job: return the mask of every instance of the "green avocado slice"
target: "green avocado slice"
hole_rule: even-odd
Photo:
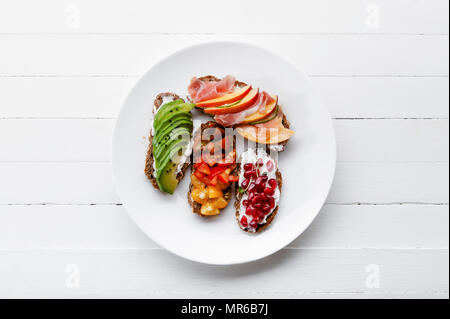
[[[184,151],[184,148],[189,144],[185,141],[180,141],[175,145],[171,151],[167,152],[163,158],[159,161],[159,165],[157,165],[156,179],[162,172],[164,167],[170,162],[176,162],[176,160],[175,156],[178,155],[182,155],[179,153]],[[179,163],[174,163],[177,164]]]
[[[157,145],[167,138],[174,129],[182,126],[188,128],[192,133],[193,127],[192,115],[189,113],[180,113],[175,116],[169,121],[165,122],[159,130],[155,131],[153,143]]]
[[[162,144],[166,142],[171,138],[171,134],[170,133],[176,129],[179,128],[187,129],[190,133],[192,133],[193,127],[192,123],[182,122],[179,123],[175,126],[177,127],[170,127],[170,131],[165,134],[162,134],[157,137],[159,138],[155,138],[153,142],[154,143],[154,147],[157,148]]]
[[[182,100],[176,101],[163,105],[160,109],[156,114],[154,119],[154,123],[153,125],[156,133],[160,128],[161,128],[163,124],[176,114],[183,113],[188,113],[194,108],[194,104],[180,103],[175,103],[181,101]]]
[[[169,152],[167,154],[165,158],[161,164],[161,168],[157,169],[156,176],[156,180],[160,189],[166,193],[173,194],[174,191],[178,184],[177,176],[178,172],[177,173],[178,164],[175,157],[177,155],[181,155],[186,144],[186,141],[182,141],[177,145]]]
[[[167,165],[164,168],[163,172],[157,180],[157,182],[159,187],[162,191],[171,195],[175,192],[176,187],[177,187],[179,182],[177,178],[177,167],[178,165],[170,161],[169,161]]]
[[[178,127],[171,132],[167,139],[163,140],[158,145],[154,145],[153,151],[153,155],[157,163],[165,156],[166,152],[171,151],[173,146],[177,144],[178,142],[184,140],[187,144],[190,141],[191,133],[188,128],[182,127]]]

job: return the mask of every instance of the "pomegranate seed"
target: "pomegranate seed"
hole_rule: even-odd
[[[252,177],[257,178],[258,174],[257,170],[252,170],[251,173]]]
[[[260,212],[262,213],[258,216],[258,223],[263,223],[265,219],[265,217],[264,213]]]
[[[255,205],[254,203],[254,207],[257,209],[261,209],[262,207],[262,203],[256,203]]]
[[[264,193],[269,196],[272,196],[274,194],[275,190],[273,188],[267,187],[264,189]]]
[[[244,179],[242,183],[241,182],[241,187],[245,190],[248,188],[250,181],[249,179]]]
[[[262,208],[262,210],[264,214],[268,214],[271,210],[271,209],[270,205],[266,204],[264,204]]]
[[[265,184],[262,177],[258,177],[255,182],[256,187],[257,191],[261,193],[262,192],[264,191],[265,185]]]
[[[275,201],[273,197],[271,197],[270,199],[269,197],[268,203],[271,208],[274,208],[275,206]]]
[[[244,177],[247,179],[251,179],[252,175],[253,176],[251,171],[245,171],[244,173]]]
[[[253,205],[258,204],[256,203],[261,203],[261,196],[257,195],[253,197],[252,202]]]
[[[264,162],[262,158],[259,158],[257,161],[257,165],[258,167],[262,167],[264,164]]]
[[[270,160],[269,160],[266,165],[269,172],[271,172],[274,168],[274,163]]]
[[[277,183],[276,179],[270,179],[268,182],[270,187],[274,189],[276,188],[278,183]]]
[[[243,206],[246,207],[248,207],[250,203],[249,200],[244,200],[243,202]]]
[[[248,192],[252,194],[253,193],[254,193],[256,189],[256,185],[253,183],[249,186],[248,191]]]
[[[243,216],[241,220],[241,224],[245,229],[248,225],[247,217],[245,216]]]
[[[244,171],[250,171],[254,169],[254,165],[250,163],[248,163],[244,165]]]
[[[250,193],[248,197],[248,201],[253,202],[253,199],[255,195],[254,193]]]
[[[262,202],[266,202],[268,199],[267,195],[265,193],[261,193],[261,195],[260,195],[262,199]]]
[[[261,176],[263,183],[267,183],[268,179],[268,176],[264,175]]]
[[[258,224],[256,220],[254,219],[250,222],[250,226],[252,229],[256,229],[258,226]]]

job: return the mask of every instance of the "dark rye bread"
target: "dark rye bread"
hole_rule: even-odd
[[[198,203],[193,200],[191,194],[194,187],[191,181],[189,188],[187,196],[188,202],[192,209],[193,213],[197,214],[202,217],[213,217],[211,216],[205,216],[201,214],[201,209],[202,205]],[[194,148],[197,143],[201,143],[201,134],[205,129],[214,127],[223,128],[219,124],[213,121],[208,121],[210,122],[203,123],[198,130],[194,133]],[[232,187],[232,183],[230,183],[230,186],[223,191],[224,197],[228,203],[231,201],[233,191]],[[235,149],[235,140],[233,140],[234,145],[233,146]],[[191,169],[191,175],[193,172],[193,166]],[[230,174],[234,174],[235,170]]]
[[[222,80],[212,75],[208,75],[206,76],[200,77],[199,80],[206,82],[217,82]],[[287,118],[284,112],[283,115],[283,119],[282,121],[283,125],[286,129],[290,129],[290,123],[287,119]],[[237,87],[244,87],[248,85],[244,82],[242,82],[237,80],[235,83]],[[283,152],[289,140],[283,142],[278,144],[282,146],[282,150],[279,152]],[[205,113],[203,108],[196,108],[199,109],[202,113],[206,114],[207,113]],[[267,146],[266,149],[268,152],[270,151],[269,146]],[[188,99],[191,101],[190,97],[188,95]],[[207,114],[207,115],[211,116],[211,114]]]
[[[267,219],[265,224],[261,225],[258,226],[255,233],[257,233],[261,232],[270,226],[278,212],[279,208],[279,206],[278,205]],[[234,205],[236,210],[236,219],[238,223],[238,225],[241,229],[239,217],[240,213],[240,207],[241,201],[244,195],[236,191],[236,192],[235,196],[236,200]],[[276,177],[281,195],[283,183],[281,172],[277,168]],[[240,175],[241,165],[239,164],[237,168],[237,174]],[[253,233],[246,229],[242,229],[245,231],[251,234]]]
[[[156,178],[153,166],[154,161],[153,152],[153,133],[152,135],[153,126],[150,130],[149,139],[149,144],[145,164],[145,173],[147,177],[153,185],[155,189],[160,190],[160,189],[157,183]],[[165,97],[169,97],[173,99],[171,101],[180,100],[180,97],[174,93],[161,93],[157,95],[154,101],[155,110],[157,110],[163,105]],[[180,172],[177,176],[177,180],[180,182],[183,178],[190,164],[188,160],[188,162],[184,164]]]

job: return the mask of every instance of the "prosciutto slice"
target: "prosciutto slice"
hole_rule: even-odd
[[[195,103],[212,99],[217,98],[234,91],[236,79],[232,76],[227,76],[219,82],[209,82],[203,81],[195,77],[192,79],[190,84],[188,88],[188,91],[192,99]]]
[[[214,118],[216,122],[226,127],[232,126],[240,123],[248,116],[253,114],[257,112],[264,111],[266,106],[270,103],[273,102],[273,98],[266,92],[261,92],[257,100],[253,105],[242,111],[237,113],[231,113],[227,114],[217,115]]]

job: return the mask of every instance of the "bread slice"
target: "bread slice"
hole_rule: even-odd
[[[261,232],[270,226],[278,212],[279,208],[279,206],[277,206],[271,214],[267,217],[266,222],[266,223],[262,225],[258,225],[256,232],[252,232],[247,229],[242,229],[239,218],[240,216],[240,206],[242,199],[244,195],[237,191],[236,190],[235,195],[236,200],[234,205],[236,210],[235,216],[238,223],[238,225],[242,230],[251,234],[257,233]],[[278,183],[278,187],[281,194],[283,183],[282,176],[281,172],[277,169],[276,174],[276,179]],[[241,167],[240,163],[237,168],[237,174],[240,175]]]
[[[220,128],[224,128],[217,123],[213,121],[208,121],[210,122],[203,123],[198,130],[194,133],[194,148],[201,143],[202,132],[208,128],[213,128],[215,127]],[[193,213],[197,214],[202,217],[212,217],[210,216],[205,216],[201,214],[201,209],[202,205],[198,203],[193,200],[191,195],[194,187],[191,181],[189,188],[187,196],[188,201]],[[228,203],[231,201],[233,192],[233,187],[231,182],[230,186],[223,191],[224,198],[226,199]],[[233,138],[233,148],[236,148],[235,138]],[[232,175],[235,173],[236,169],[229,174]],[[191,167],[191,174],[193,174],[193,167]]]
[[[145,164],[145,169],[144,171],[147,177],[155,189],[160,190],[156,178],[154,168],[153,145],[153,133],[152,135],[153,126],[150,130],[149,139],[149,144]],[[158,109],[165,103],[164,98],[168,98],[172,101],[178,100],[182,100],[179,96],[174,93],[167,92],[165,93],[161,93],[157,95],[154,101],[154,109],[153,114],[155,114]],[[180,182],[183,178],[190,164],[188,160],[183,166],[181,170],[177,176],[177,180]]]

